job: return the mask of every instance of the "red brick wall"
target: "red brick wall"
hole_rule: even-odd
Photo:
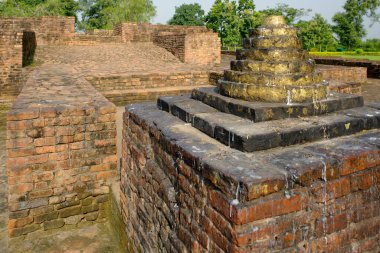
[[[380,62],[378,61],[373,61],[362,59],[346,59],[338,57],[321,57],[313,56],[317,64],[332,65],[344,66],[353,67],[363,67],[367,68],[367,76],[373,78],[380,78]]]
[[[152,42],[172,53],[182,61],[188,63],[193,63],[206,65],[211,64],[220,64],[221,60],[221,50],[220,40],[217,34],[210,31],[206,27],[186,26],[179,26],[157,25],[133,23],[122,23],[114,27],[114,34],[122,37],[122,42]]]
[[[75,76],[75,71],[66,66],[43,66],[33,71],[31,75],[8,115],[7,121],[7,165],[9,192],[9,218],[8,229],[11,237],[20,236],[41,229],[47,230],[61,227],[65,225],[75,225],[83,220],[92,221],[97,220],[101,221],[105,219],[105,205],[108,200],[109,186],[113,181],[118,179],[116,149],[116,139],[115,106],[109,102],[87,82]]]
[[[213,65],[221,63],[221,47],[220,40],[217,34],[213,33],[193,33],[186,36],[185,45],[185,57],[184,62],[191,63],[206,65]]]
[[[297,178],[297,184],[291,181],[285,186],[279,182],[258,185],[246,194],[237,205],[231,205],[232,195],[222,190],[231,188],[231,178],[221,176],[212,168],[206,167],[186,147],[192,141],[183,136],[173,136],[175,140],[170,140],[170,133],[163,129],[159,130],[147,115],[142,118],[136,114],[125,112],[124,117],[121,182],[121,206],[126,229],[137,247],[149,252],[163,252],[173,249],[179,252],[266,252],[270,251],[289,252],[334,252],[371,251],[375,252],[379,250],[380,212],[379,192],[380,158],[379,150],[375,147],[356,140],[343,140],[322,144],[312,144],[308,148],[311,153],[324,157],[326,172],[324,177],[323,164],[314,167],[309,163],[304,163],[304,174]],[[302,166],[294,158],[295,150],[290,149],[276,152],[278,156],[287,157],[288,166]],[[331,147],[335,153],[331,155]]]
[[[367,69],[363,67],[351,67],[335,66],[321,65],[317,65],[319,70],[322,74],[323,79],[327,80],[328,81],[345,83],[349,82],[356,83],[360,83],[362,84],[367,82]]]
[[[30,32],[35,32],[37,43],[39,45],[63,43],[73,37],[74,33],[74,17],[42,17],[40,18],[0,18],[0,88],[1,92],[0,95],[1,99],[14,99],[21,90],[23,82],[22,68],[23,52],[23,33],[24,31],[30,35]],[[26,42],[30,42],[31,36],[25,36]],[[24,45],[32,45],[32,43],[24,43]]]
[[[209,73],[200,71],[192,71],[190,72],[165,73],[137,74],[122,76],[100,77],[87,77],[86,79],[101,93],[110,101],[118,105],[123,105],[134,102],[139,101],[153,100],[162,95],[189,93],[194,87],[207,86],[209,82]]]
[[[21,90],[22,82],[22,41],[23,35],[22,31],[13,31],[0,29],[0,92],[0,99],[12,99],[16,97]]]
[[[75,32],[74,25],[75,21],[74,17],[42,17],[40,18],[0,18],[0,30],[8,30],[12,31],[21,32],[25,30],[29,31],[33,31],[36,33],[37,45],[58,44],[68,40],[74,36]]]

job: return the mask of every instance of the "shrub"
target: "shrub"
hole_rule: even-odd
[[[364,50],[359,48],[360,49],[357,49],[355,50],[356,54],[363,54],[364,52]]]
[[[320,51],[316,48],[314,47],[310,49],[310,52],[316,52]]]

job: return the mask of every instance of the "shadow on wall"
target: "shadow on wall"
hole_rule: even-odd
[[[36,35],[35,32],[31,31],[25,31],[23,32],[22,45],[22,66],[25,67],[30,65],[33,63],[34,59],[35,52],[37,45]]]

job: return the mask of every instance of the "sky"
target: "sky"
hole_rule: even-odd
[[[284,3],[296,8],[313,9],[309,16],[304,18],[305,19],[311,18],[315,13],[319,13],[323,15],[330,23],[332,23],[331,18],[336,12],[341,11],[344,4],[346,0],[317,0],[319,1],[311,0],[285,0],[281,1],[277,0],[255,0],[254,2],[257,10],[261,10],[270,7],[275,7],[276,3]],[[214,1],[215,0],[152,0],[157,8],[157,16],[153,19],[153,23],[160,23],[165,24],[173,15],[175,11],[175,7],[185,3],[187,4],[192,3],[199,3],[205,11],[207,13],[210,9]],[[367,30],[367,38],[380,38],[380,25],[378,22],[370,28],[370,20],[366,18],[365,23]]]

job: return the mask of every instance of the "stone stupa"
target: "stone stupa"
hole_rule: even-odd
[[[286,25],[286,22],[283,16],[271,16],[264,19],[263,26],[250,31],[250,37],[244,40],[244,49],[237,52],[237,60],[231,62],[231,70],[225,70],[224,80],[220,80],[220,90],[221,94],[231,97],[251,101],[280,102],[291,103],[318,101],[326,99],[328,91],[328,83],[322,80],[321,74],[315,71],[315,64],[313,60],[308,58],[308,53],[302,49],[302,44],[297,36],[297,29]]]
[[[363,96],[329,92],[328,85],[315,70],[315,64],[302,49],[294,28],[285,25],[284,17],[273,16],[265,19],[264,26],[251,32],[252,37],[245,41],[244,49],[237,52],[237,60],[231,62],[231,70],[227,70],[218,87],[195,88],[190,95],[160,97],[156,102],[129,105],[124,115],[123,148],[121,182],[123,205],[128,231],[137,244],[151,252],[189,252],[322,252],[355,251],[358,247],[370,245],[375,251],[379,251],[377,240],[380,216],[372,211],[379,206],[378,195],[379,183],[375,178],[379,176],[380,154],[380,103],[364,105]],[[352,215],[356,213],[366,213],[366,215]]]

